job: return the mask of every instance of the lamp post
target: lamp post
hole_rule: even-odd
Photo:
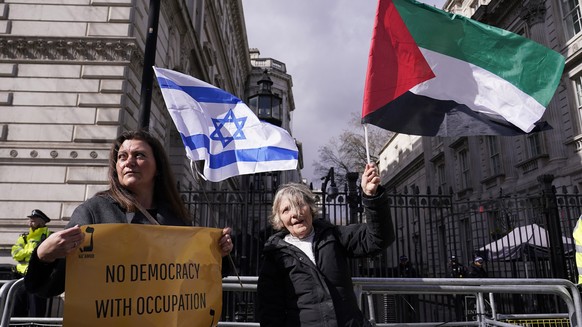
[[[349,224],[358,223],[358,218],[360,198],[358,194],[357,180],[360,175],[356,172],[348,172],[346,176],[348,181],[348,194],[347,196],[350,213],[349,212],[350,217]]]
[[[259,92],[248,99],[249,107],[253,109],[256,112],[259,119],[270,123],[279,127],[282,125],[282,107],[281,109],[282,99],[277,95],[272,93],[271,86],[272,88],[273,82],[269,76],[268,70],[264,70],[261,78],[257,83],[259,86]]]
[[[335,182],[334,172],[334,168],[332,166],[328,171],[327,175],[321,178],[323,180],[322,187],[322,214],[324,219],[327,219],[326,207],[325,203],[328,197],[333,200],[337,195],[339,193],[338,188]],[[328,193],[327,189],[327,185],[331,180],[331,182]]]
[[[142,80],[140,98],[139,125],[140,129],[149,130],[152,91],[153,73],[153,67],[155,63],[155,59],[157,39],[157,35],[160,9],[160,0],[150,0],[147,31],[144,54],[144,61],[142,75]]]

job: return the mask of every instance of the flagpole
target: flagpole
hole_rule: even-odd
[[[205,181],[206,179],[203,174],[198,173],[198,171],[193,161],[191,159],[190,161],[190,166],[193,177],[199,181],[199,184],[201,184],[199,178],[204,178]],[[243,287],[242,281],[239,274],[235,263],[231,255],[231,253],[228,253],[228,258],[231,265],[242,289]],[[209,198],[204,187],[202,185],[201,189],[207,203],[211,203],[210,202]],[[216,227],[219,227],[217,218],[213,215],[213,220]],[[196,169],[197,173],[197,174],[194,173],[194,169]],[[233,245],[234,247],[234,242]]]
[[[243,286],[242,281],[235,263],[231,255],[231,253],[228,253],[227,255],[230,263],[238,280],[242,290]],[[210,203],[209,199],[204,188],[202,186],[202,192],[204,195],[207,202],[208,203]],[[214,222],[217,227],[219,227],[216,217],[214,217]],[[233,245],[234,247],[234,242]]]
[[[365,146],[367,162],[369,165],[370,163],[369,144],[368,139],[368,131],[367,124],[363,124],[364,130],[365,142]]]

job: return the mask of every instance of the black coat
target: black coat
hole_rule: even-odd
[[[471,263],[469,270],[468,277],[473,278],[487,278],[488,276],[488,274],[486,270],[481,266],[476,265],[475,263]]]
[[[126,212],[121,206],[110,197],[106,196],[94,196],[76,208],[73,213],[69,222],[65,228],[69,228],[77,225],[81,226],[83,225],[109,223],[148,223],[143,214],[139,212],[135,214]],[[51,263],[44,263],[39,260],[35,249],[31,257],[27,273],[25,277],[25,286],[28,292],[36,294],[45,297],[49,297],[61,294],[65,288],[65,259],[58,259]],[[182,220],[174,215],[166,208],[162,206],[155,216],[156,220],[162,225],[184,226],[186,224]]]
[[[314,220],[313,225],[315,232],[313,243],[313,250],[317,266],[298,248],[289,244],[283,240],[288,231],[284,230],[273,235],[266,243],[263,252],[263,261],[258,283],[257,313],[262,327],[304,326],[371,326],[358,307],[352,283],[348,258],[359,257],[366,257],[378,254],[394,241],[394,231],[387,198],[382,193],[372,198],[363,197],[367,224],[356,224],[345,226],[336,226],[325,220]]]
[[[451,263],[451,268],[450,277],[453,278],[467,278],[468,276],[468,272],[466,267],[461,264],[457,263],[453,263],[452,265]]]

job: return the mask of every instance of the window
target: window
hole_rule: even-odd
[[[436,169],[438,186],[440,187],[443,193],[445,193],[447,184],[446,181],[446,175],[445,166],[444,162],[442,162],[437,164]]]
[[[257,115],[258,107],[258,101],[259,97],[252,97],[248,99],[248,105],[252,110],[255,115]]]
[[[502,170],[501,167],[501,159],[498,146],[497,139],[496,137],[489,136],[487,139],[489,151],[489,168],[490,176],[495,176],[500,174]]]
[[[575,91],[575,98],[577,107],[579,111],[578,114],[579,118],[578,119],[582,121],[582,74],[575,76],[573,79]]]
[[[567,39],[572,38],[582,30],[582,26],[580,8],[580,0],[562,0],[562,11],[564,22],[564,26]]]
[[[470,17],[474,15],[480,5],[478,0],[474,0],[474,1],[470,3],[469,8],[469,10],[468,17]]]
[[[578,75],[574,80],[575,85],[576,99],[578,108],[582,108],[582,75]]]
[[[533,158],[538,156],[542,154],[542,148],[541,139],[539,133],[534,133],[532,134],[527,136],[527,146],[528,154],[529,158]]]
[[[458,153],[461,182],[461,189],[465,189],[469,188],[471,184],[470,173],[468,158],[468,152],[465,148]]]

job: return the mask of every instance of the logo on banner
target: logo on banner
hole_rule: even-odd
[[[93,227],[89,226],[88,225],[85,229],[85,238],[90,237],[90,240],[88,245],[80,247],[79,250],[82,254],[79,254],[79,258],[84,259],[89,258],[93,258],[95,257],[94,253],[91,253],[93,250],[94,245],[93,244],[94,239],[93,238],[93,234],[95,230]]]

